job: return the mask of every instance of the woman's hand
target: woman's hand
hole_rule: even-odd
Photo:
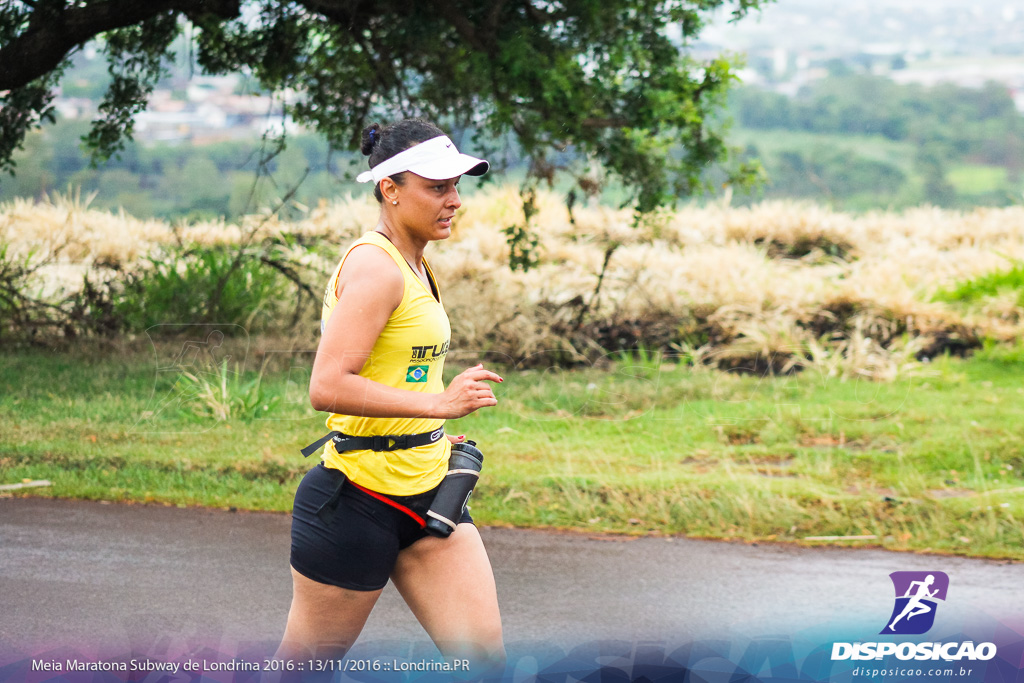
[[[503,382],[502,378],[495,373],[484,369],[482,363],[468,369],[454,378],[442,394],[437,394],[437,409],[434,417],[453,419],[463,417],[483,407],[495,406],[497,402],[492,389],[486,382]]]

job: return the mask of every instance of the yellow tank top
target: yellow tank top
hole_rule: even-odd
[[[372,230],[355,242],[345,254],[327,285],[322,310],[322,332],[337,302],[337,282],[346,258],[357,245],[372,244],[387,252],[402,272],[404,281],[404,293],[400,304],[390,317],[359,374],[375,382],[411,391],[441,393],[444,389],[442,374],[445,356],[450,345],[450,327],[432,271],[424,260],[428,276],[438,294],[437,298],[414,272],[394,245],[381,233]],[[394,495],[412,495],[426,491],[440,483],[448,469],[450,442],[444,437],[435,443],[414,448],[387,452],[365,450],[337,453],[332,442],[326,444],[322,458],[326,466],[343,471],[350,480],[374,491]],[[331,413],[326,421],[328,429],[356,436],[415,434],[434,431],[444,424],[444,419],[426,418],[372,418]]]

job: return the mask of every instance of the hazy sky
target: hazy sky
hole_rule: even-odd
[[[848,50],[867,44],[901,44],[907,49],[929,49],[947,52],[983,52],[998,46],[1020,46],[1024,35],[1024,3],[998,0],[779,0],[735,24],[728,24],[728,12],[720,13],[719,18],[701,34],[702,41],[737,50],[771,46],[794,48],[817,46]]]

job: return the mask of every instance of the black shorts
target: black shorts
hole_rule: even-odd
[[[340,470],[325,467],[322,463],[307,472],[296,491],[291,532],[291,566],[302,575],[315,581],[354,590],[368,591],[382,589],[387,583],[400,551],[428,535],[420,523],[411,516],[353,485]],[[424,518],[436,492],[437,488],[412,496],[385,496],[391,500],[409,508]],[[460,523],[473,523],[467,509],[463,514]]]

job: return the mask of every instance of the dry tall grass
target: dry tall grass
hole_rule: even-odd
[[[825,364],[835,375],[890,378],[915,369],[919,360],[947,349],[966,349],[986,335],[1003,341],[1021,336],[1024,312],[1013,297],[995,297],[972,310],[930,301],[936,291],[966,278],[1009,267],[1014,260],[1024,260],[1024,208],[982,209],[964,213],[929,208],[855,216],[812,205],[772,201],[749,208],[689,207],[656,216],[633,228],[631,212],[592,205],[575,208],[572,217],[556,195],[540,194],[534,226],[540,240],[541,265],[527,273],[510,273],[503,227],[522,220],[520,198],[512,187],[477,193],[460,212],[451,240],[432,246],[428,252],[440,280],[460,349],[502,355],[519,362],[590,360],[610,350],[639,346],[678,350],[726,366],[783,371],[813,363]],[[318,291],[348,241],[375,225],[378,211],[373,199],[344,199],[312,209],[304,220],[286,224],[272,216],[250,216],[239,224],[212,222],[173,225],[91,210],[82,198],[56,196],[44,204],[17,201],[0,206],[0,243],[9,243],[14,254],[59,252],[58,265],[47,270],[47,291],[56,292],[80,286],[82,273],[105,263],[129,265],[162,246],[175,243],[236,243],[251,233],[255,239],[290,233],[321,246],[294,257],[309,271],[308,280]]]

